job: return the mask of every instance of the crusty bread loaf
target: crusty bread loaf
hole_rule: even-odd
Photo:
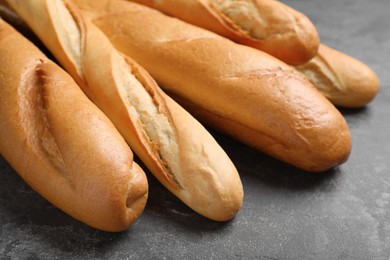
[[[0,153],[31,187],[52,203],[70,215],[95,228],[107,231],[121,231],[127,229],[141,215],[146,203],[148,190],[146,176],[137,164],[133,162],[133,155],[123,138],[107,118],[82,92],[69,75],[48,59],[31,43],[0,19]]]
[[[314,58],[305,64],[295,67],[306,76],[331,102],[337,106],[353,108],[358,108],[364,106],[374,99],[378,92],[379,88],[379,80],[374,71],[365,64],[358,60],[346,54],[325,45],[321,44],[317,54]]]
[[[312,86],[304,77],[289,66],[267,54],[252,48],[237,44],[215,34],[167,16],[150,8],[126,1],[99,1],[99,5],[92,0],[87,4],[82,0],[77,1],[93,22],[97,26],[109,37],[118,50],[129,55],[142,65],[170,94],[206,123],[272,156],[303,169],[316,172],[328,169],[345,161],[351,150],[351,138],[349,129],[344,118],[335,107]]]
[[[175,195],[197,212],[213,220],[224,221],[233,217],[241,207],[243,198],[242,184],[236,169],[226,154],[209,133],[187,112],[162,92],[148,73],[127,56],[117,51],[103,33],[89,20],[80,13],[78,9],[71,1],[35,0],[22,2],[9,0],[9,2],[16,11],[31,27],[55,56],[79,83],[85,92],[113,122],[138,156],[158,179]],[[95,4],[105,4],[96,0]]]
[[[378,78],[371,68],[356,59],[323,44],[319,46],[319,37],[313,24],[302,14],[278,1],[270,0],[162,0],[129,0],[140,3],[159,10],[187,22],[210,30],[237,42],[262,50],[292,65],[296,65],[298,70],[304,73],[313,84],[336,106],[355,108],[361,107],[373,100],[379,90],[379,82]]]
[[[210,30],[235,41],[264,51],[278,58],[291,65],[297,65],[305,63],[315,55],[317,51],[319,43],[319,37],[316,29],[310,20],[303,14],[278,1],[270,0],[131,0],[154,8],[192,24]]]

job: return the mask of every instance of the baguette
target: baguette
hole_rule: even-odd
[[[203,122],[261,151],[304,170],[315,172],[320,172],[345,162],[351,152],[351,137],[348,125],[340,112],[301,75],[288,65],[265,53],[246,46],[237,44],[213,33],[167,16],[156,10],[134,3],[123,1],[94,1],[75,1],[84,10],[84,14],[109,37],[118,50],[130,56],[147,69],[166,91]]]
[[[159,10],[194,25],[207,29],[239,43],[253,47],[268,53],[278,58],[291,65],[297,65],[305,63],[315,56],[319,43],[319,38],[317,30],[310,20],[303,14],[278,1],[270,0],[156,0],[131,0]]]
[[[356,108],[363,107],[373,100],[377,94],[379,89],[379,79],[373,70],[363,63],[356,59],[321,43],[317,54],[314,58],[305,64],[295,68],[301,72],[334,104],[341,107]]]
[[[241,208],[243,197],[243,188],[237,171],[230,159],[205,128],[161,90],[147,72],[134,61],[125,55],[117,51],[103,33],[92,23],[83,17],[78,9],[71,1],[50,0],[32,0],[22,2],[9,0],[10,5],[26,22],[82,87],[85,92],[113,122],[138,156],[162,184],[186,204],[200,214],[213,220],[224,221],[231,219]]]
[[[0,151],[2,155],[26,182],[35,190],[54,205],[75,218],[95,228],[106,231],[124,231],[141,215],[146,203],[148,191],[146,176],[139,166],[133,160],[133,154],[117,130],[99,109],[89,101],[69,75],[48,59],[32,44],[10,26],[0,19]]]

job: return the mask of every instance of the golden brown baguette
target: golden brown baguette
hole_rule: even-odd
[[[299,73],[289,66],[267,54],[249,47],[237,44],[215,34],[167,16],[150,8],[126,1],[99,1],[99,5],[94,1],[76,1],[94,23],[109,37],[118,50],[132,57],[149,71],[156,80],[175,98],[206,123],[225,133],[230,135],[247,144],[281,160],[306,170],[316,172],[325,170],[342,163],[347,159],[351,150],[351,138],[349,129],[344,118],[330,102],[324,97]]]
[[[148,191],[146,176],[137,164],[133,162],[133,154],[120,134],[106,117],[82,92],[69,75],[48,59],[31,43],[0,19],[0,153],[29,185],[49,201],[68,214],[85,223],[100,230],[111,231],[121,231],[127,229],[140,215],[145,207]]]
[[[321,44],[317,54],[314,58],[305,64],[295,67],[311,81],[313,85],[317,87],[331,102],[337,106],[353,108],[363,107],[374,99],[378,92],[379,88],[379,80],[374,71],[365,64],[358,60],[346,54],[325,45]]]
[[[209,30],[238,42],[264,51],[278,58],[291,65],[297,65],[305,63],[312,58],[316,54],[319,43],[319,37],[316,28],[308,18],[303,14],[280,2],[272,0],[158,0],[131,0],[159,10],[187,22]]]
[[[110,118],[136,153],[156,177],[173,193],[195,211],[213,220],[224,221],[233,217],[241,207],[243,198],[243,188],[236,169],[226,154],[209,133],[187,112],[161,91],[153,79],[135,62],[125,55],[117,51],[103,33],[87,19],[80,15],[78,8],[69,1],[30,0],[22,3],[18,1],[8,1],[12,6],[31,27],[56,57],[81,85],[87,94]]]

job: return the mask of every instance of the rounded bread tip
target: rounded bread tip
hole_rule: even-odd
[[[304,169],[310,172],[317,173],[325,172],[346,162],[348,159],[352,151],[352,138],[350,132],[349,127],[346,121],[340,119],[338,124],[334,124],[334,127],[323,133],[329,136],[328,142],[324,142],[322,146],[318,144],[313,151],[314,156],[318,156],[316,161],[309,161],[307,166]]]
[[[146,175],[143,172],[141,168],[137,164],[133,164],[131,172],[134,174],[129,184],[129,188],[126,201],[126,207],[131,211],[138,216],[141,214],[146,204],[148,196],[148,184]]]
[[[304,64],[296,67],[298,71],[305,75],[320,92],[330,100],[336,107],[355,108],[360,108],[365,106],[373,100],[378,93],[380,86],[380,82],[378,77],[370,67],[357,59],[337,50],[323,44],[320,44],[318,52],[315,58]]]

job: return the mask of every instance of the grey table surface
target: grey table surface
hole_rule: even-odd
[[[240,172],[245,192],[243,208],[234,219],[226,223],[213,222],[196,214],[169,193],[149,174],[150,192],[147,206],[141,218],[126,232],[112,234],[95,230],[73,219],[50,204],[28,187],[4,160],[0,158],[0,259],[222,259],[390,259],[390,86],[390,0],[283,0],[289,5],[305,13],[318,28],[322,42],[347,53],[365,62],[375,70],[381,81],[381,89],[376,99],[365,108],[357,110],[341,110],[350,125],[353,138],[353,149],[349,161],[341,166],[322,174],[310,174],[279,162],[218,133],[211,132],[229,155]]]

